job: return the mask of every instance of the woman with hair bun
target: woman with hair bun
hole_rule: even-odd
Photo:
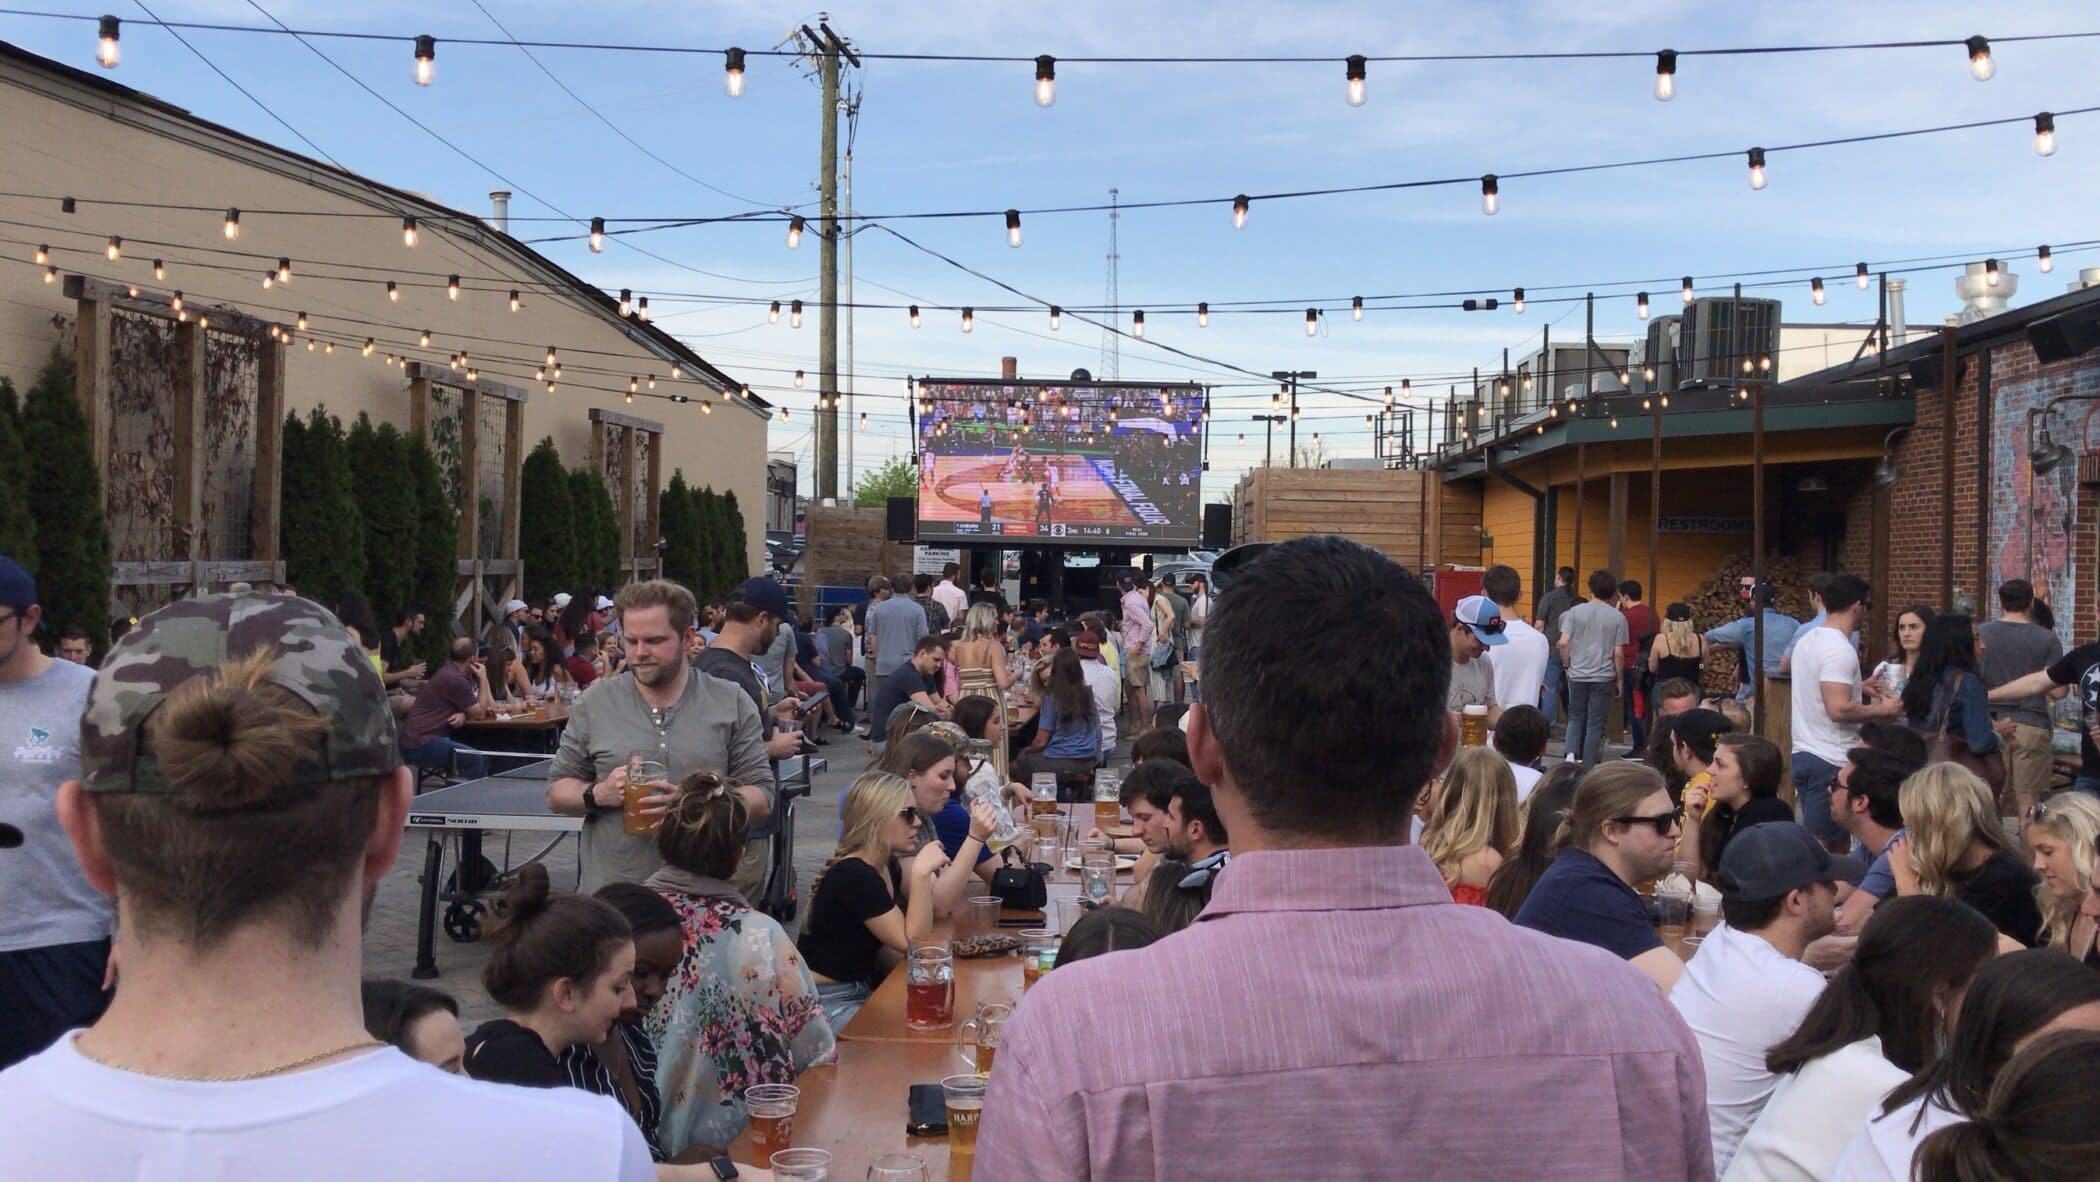
[[[1920,1144],[1915,1164],[1917,1182],[2084,1182],[2094,1177],[2100,1156],[2100,1123],[2093,1119],[2100,1102],[2100,1033],[2077,1031],[2042,1036],[2016,1054],[1992,1088],[1985,1109],[1971,1120],[1933,1133]]]
[[[465,1070],[472,1078],[539,1087],[563,1087],[570,1083],[557,1058],[572,1046],[602,1044],[623,1012],[636,1004],[631,979],[636,957],[631,925],[615,908],[595,898],[568,892],[551,892],[547,868],[535,861],[521,867],[505,893],[501,909],[484,936],[492,950],[482,976],[489,997],[505,1008],[506,1016],[482,1024],[468,1039]]]

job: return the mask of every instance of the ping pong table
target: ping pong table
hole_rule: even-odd
[[[444,929],[455,942],[468,943],[479,939],[481,917],[487,912],[483,897],[500,891],[519,867],[507,865],[490,874],[483,871],[482,838],[485,833],[546,835],[546,843],[518,866],[545,858],[569,835],[582,832],[583,817],[553,814],[546,806],[546,793],[552,765],[551,758],[486,751],[491,760],[518,759],[516,766],[416,796],[405,827],[429,831],[420,886],[416,959],[410,975],[418,980],[438,977],[434,940],[440,900],[445,903]],[[776,798],[784,818],[774,839],[773,875],[785,872],[792,892],[793,800],[809,793],[813,776],[827,767],[825,759],[806,755],[780,761],[780,766],[801,764],[793,776],[776,773]],[[446,846],[456,838],[458,851],[450,884],[445,883],[444,868]]]

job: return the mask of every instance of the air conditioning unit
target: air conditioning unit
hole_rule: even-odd
[[[1687,307],[1679,318],[1676,384],[1659,383],[1666,390],[1686,383],[1738,381],[1745,376],[1741,364],[1748,358],[1754,370],[1761,358],[1777,357],[1782,303],[1768,299],[1700,298]]]

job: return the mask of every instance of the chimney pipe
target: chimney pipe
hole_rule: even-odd
[[[1001,375],[1003,381],[1012,382],[1018,380],[1018,362],[1015,356],[1006,356],[1001,358]]]
[[[508,233],[508,205],[512,195],[510,191],[498,189],[489,193],[492,209],[491,225],[501,232]]]
[[[1908,335],[1904,301],[1906,282],[1900,278],[1890,278],[1887,282],[1889,317],[1889,340],[1892,347],[1905,344]]]
[[[2001,265],[1995,285],[1987,281],[1987,263],[1967,263],[1963,275],[1956,279],[1957,294],[1964,302],[1963,309],[1949,322],[1959,325],[1973,323],[2005,311],[2018,286],[2018,277]]]

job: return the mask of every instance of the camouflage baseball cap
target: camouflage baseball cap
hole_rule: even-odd
[[[291,782],[301,784],[384,774],[401,765],[394,718],[384,688],[362,646],[337,618],[315,603],[296,597],[249,592],[206,595],[182,600],[147,615],[113,647],[94,678],[82,720],[81,755],[84,787],[91,792],[172,792],[153,755],[143,749],[146,721],[174,689],[190,679],[268,646],[278,652],[269,679],[311,707],[329,726],[324,741],[295,772]]]

